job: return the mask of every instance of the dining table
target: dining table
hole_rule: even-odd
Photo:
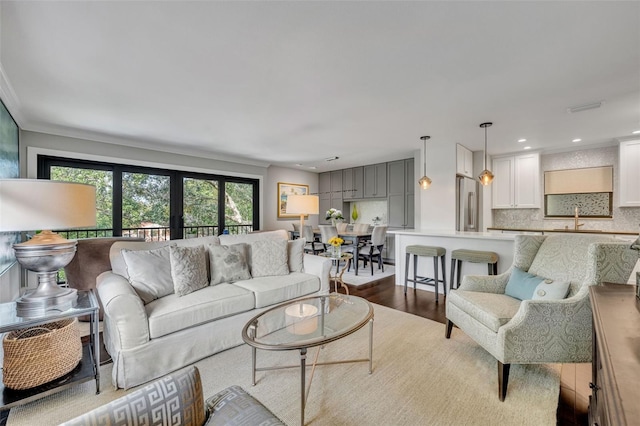
[[[371,240],[371,231],[358,232],[352,231],[346,231],[344,232],[338,232],[338,237],[339,237],[346,241],[350,241],[353,245],[353,265],[354,273],[358,276],[358,257],[360,253],[360,248],[366,240],[367,241]],[[295,240],[296,238],[300,238],[300,231],[289,231],[292,240]],[[313,229],[313,235],[317,241],[320,241],[320,229]]]
[[[353,253],[354,263],[353,261],[354,268],[354,272],[357,277],[358,273],[358,267],[359,251],[362,244],[366,241],[370,240],[372,235],[371,231],[358,232],[352,231],[347,231],[343,232],[338,232],[339,237],[346,241],[350,241],[354,247]],[[299,231],[289,231],[293,239],[299,238]],[[319,229],[313,229],[314,235],[319,240],[321,233]]]

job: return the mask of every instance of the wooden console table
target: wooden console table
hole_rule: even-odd
[[[593,314],[593,349],[591,394],[589,409],[589,424],[601,426],[618,426],[640,424],[640,394],[638,390],[640,383],[640,304],[635,295],[636,286],[621,284],[605,284],[600,286],[589,287]]]

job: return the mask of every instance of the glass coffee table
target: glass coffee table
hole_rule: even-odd
[[[256,364],[257,349],[277,351],[292,350],[299,350],[300,354],[301,391],[301,425],[304,425],[305,406],[316,365],[322,365],[357,362],[368,362],[370,375],[372,371],[372,350],[374,310],[372,304],[359,297],[333,293],[329,295],[307,297],[287,302],[269,309],[251,319],[244,327],[242,333],[243,340],[252,347],[252,384],[256,385],[256,372],[297,367],[297,365],[258,368]],[[369,323],[369,349],[368,358],[331,361],[332,362],[317,363],[319,348],[314,360],[308,387],[306,383],[306,367],[307,350],[312,347],[319,347],[349,335],[362,328]]]

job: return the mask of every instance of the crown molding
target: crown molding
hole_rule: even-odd
[[[6,73],[2,64],[0,61],[0,96],[5,106],[20,128],[23,128],[26,124],[26,120],[22,111],[21,103],[15,93],[12,86],[6,77]]]

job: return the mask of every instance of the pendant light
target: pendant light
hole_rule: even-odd
[[[420,139],[423,140],[424,144],[424,174],[422,178],[418,182],[421,188],[425,190],[429,188],[432,182],[432,181],[426,174],[426,168],[427,154],[426,141],[431,138],[429,137],[431,136],[421,136]]]
[[[480,182],[484,187],[490,184],[494,178],[493,174],[487,167],[487,128],[493,125],[491,122],[487,122],[480,124],[480,128],[484,128],[485,132],[484,153],[484,169],[478,177]]]

